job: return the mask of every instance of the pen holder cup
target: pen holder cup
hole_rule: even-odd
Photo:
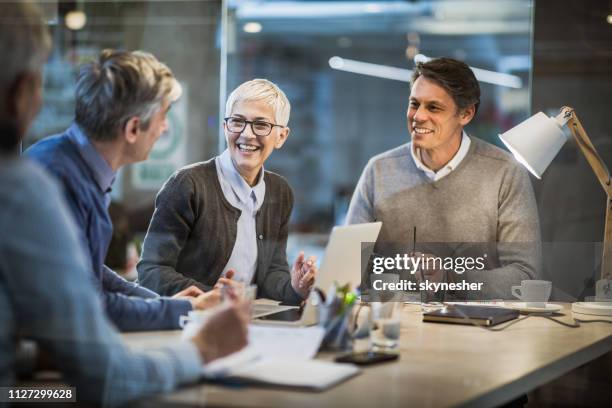
[[[348,351],[352,349],[352,339],[349,330],[349,326],[353,305],[346,306],[340,311],[335,308],[324,305],[318,305],[318,319],[319,325],[324,327],[325,333],[321,348],[328,351]]]

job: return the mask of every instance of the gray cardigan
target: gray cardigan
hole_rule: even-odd
[[[163,295],[172,295],[193,284],[204,290],[210,290],[220,276],[232,253],[237,233],[237,224],[241,211],[233,206],[226,200],[218,180],[215,163],[213,159],[208,161],[186,166],[175,173],[163,186],[156,198],[156,207],[144,241],[141,259],[137,266],[139,279],[141,284]],[[289,219],[293,205],[293,192],[284,178],[274,173],[265,171],[266,194],[263,203],[256,216],[256,226],[258,255],[256,272],[253,281],[258,287],[258,296],[295,304],[303,300],[292,288],[286,253]]]

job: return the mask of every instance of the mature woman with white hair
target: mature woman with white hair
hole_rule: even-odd
[[[208,161],[194,164],[178,170],[163,186],[156,199],[156,208],[144,242],[142,258],[138,265],[140,283],[161,294],[171,295],[193,285],[208,291],[219,282],[227,283],[229,278],[239,282],[257,284],[259,296],[296,304],[307,297],[316,273],[315,259],[311,256],[307,261],[302,253],[296,259],[290,272],[286,257],[286,247],[289,219],[293,204],[293,194],[285,178],[263,169],[264,163],[273,150],[282,148],[291,130],[287,127],[290,111],[290,104],[282,90],[266,79],[255,79],[242,84],[231,93],[227,101],[224,129],[228,147],[222,154]]]

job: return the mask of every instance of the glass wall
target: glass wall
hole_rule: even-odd
[[[572,106],[598,153],[608,167],[612,170],[612,124],[609,119],[612,102],[612,17],[611,3],[606,0],[594,0],[587,3],[570,2],[562,9],[555,0],[538,0],[535,4],[532,103],[533,113],[540,111],[556,116],[562,106]],[[601,261],[606,209],[606,195],[591,168],[575,142],[571,137],[552,162],[540,181],[535,184],[544,243],[544,278],[554,282],[554,299],[570,301],[594,295],[595,282],[601,277]]]
[[[171,111],[171,129],[157,144],[148,161],[123,169],[114,185],[112,210],[118,242],[109,255],[118,254],[119,264],[124,264],[125,242],[145,233],[153,208],[155,194],[170,174],[182,165],[214,157],[224,145],[219,119],[223,114],[219,101],[241,82],[258,77],[273,80],[286,92],[292,104],[289,141],[267,161],[266,168],[284,175],[293,187],[296,199],[291,227],[290,258],[297,247],[319,251],[332,225],[343,223],[350,196],[369,157],[408,141],[406,118],[410,71],[416,58],[453,56],[478,69],[483,93],[479,114],[467,132],[497,144],[497,134],[526,118],[529,114],[531,17],[532,0],[484,1],[477,0],[367,1],[203,1],[195,0],[159,1],[51,1],[41,0],[52,26],[54,49],[45,72],[45,104],[25,143],[24,148],[40,138],[65,130],[73,119],[73,97],[77,66],[107,48],[148,50],[170,66],[183,86],[186,94]]]
[[[115,236],[109,254],[109,264],[119,270],[134,268],[126,267],[126,244],[146,231],[153,209],[155,195],[166,179],[177,169],[189,163],[209,158],[217,152],[218,133],[220,50],[218,45],[221,10],[221,1],[108,1],[48,1],[42,0],[41,4],[50,23],[53,39],[53,51],[44,72],[44,105],[24,144],[24,149],[40,138],[64,131],[72,122],[74,115],[74,87],[79,65],[98,56],[101,50],[107,48],[131,50],[144,50],[152,53],[171,68],[183,87],[184,95],[169,113],[170,130],[159,139],[147,162],[125,167],[120,171],[113,187],[111,211],[115,227]]]
[[[205,159],[214,153],[217,145],[217,122],[219,83],[219,48],[215,43],[220,17],[221,1],[57,1],[43,3],[51,24],[54,42],[53,52],[45,70],[45,103],[24,144],[24,148],[38,139],[64,130],[74,118],[74,87],[78,65],[95,58],[106,48],[132,50],[141,49],[152,53],[171,68],[184,88],[184,96],[170,112],[170,131],[157,143],[149,161],[127,170],[121,178],[122,188],[115,192],[115,201],[126,201],[132,207],[147,203],[171,173],[188,162]]]
[[[289,139],[282,149],[273,153],[266,164],[267,168],[286,176],[295,191],[296,203],[292,219],[292,231],[296,233],[317,232],[327,233],[332,225],[342,223],[353,189],[366,162],[372,156],[410,140],[405,126],[410,74],[416,58],[447,56],[455,57],[480,70],[478,74],[482,91],[482,103],[477,117],[467,130],[469,134],[498,144],[497,134],[529,117],[530,57],[532,1],[431,1],[233,1],[229,1],[227,92],[245,80],[261,76],[277,83],[287,94],[292,104]]]

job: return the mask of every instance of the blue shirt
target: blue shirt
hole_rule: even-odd
[[[84,256],[75,227],[56,183],[37,166],[24,159],[0,157],[0,263],[0,386],[7,386],[13,383],[17,338],[21,336],[35,341],[53,360],[69,384],[76,386],[79,401],[93,402],[97,405],[115,405],[156,392],[167,391],[182,383],[197,380],[201,367],[198,351],[192,343],[179,343],[149,352],[134,352],[125,347],[119,335],[106,318],[88,271],[89,260]]]
[[[230,268],[237,272],[233,279],[250,284],[256,271],[258,254],[257,249],[256,216],[264,200],[265,192],[264,169],[261,169],[256,185],[252,187],[247,183],[234,166],[228,149],[215,159],[217,174],[224,196],[230,204],[242,211],[237,223],[237,235],[230,258],[223,270],[223,276]]]
[[[179,316],[186,314],[192,309],[191,302],[184,300],[158,297],[155,293],[136,284],[128,282],[103,264],[111,240],[113,227],[108,211],[110,189],[115,175],[110,167],[89,141],[77,125],[73,125],[64,133],[41,140],[26,151],[27,155],[42,165],[60,181],[74,220],[78,228],[79,238],[84,244],[93,281],[101,293],[108,316],[123,331],[177,329]]]
[[[105,208],[108,208],[111,200],[110,194],[116,174],[107,162],[97,151],[77,125],[73,124],[66,133],[67,136],[77,149],[79,154],[84,161],[88,165],[91,170],[93,178],[101,191],[103,192]]]

